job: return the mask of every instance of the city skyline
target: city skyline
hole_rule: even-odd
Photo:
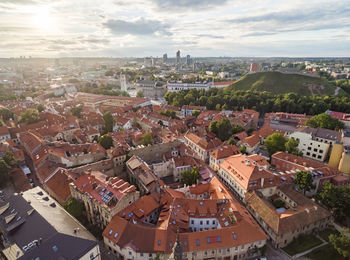
[[[43,57],[133,57],[156,56],[160,57],[164,53],[168,53],[169,57],[175,57],[175,51],[180,50],[184,58],[188,53],[193,57],[225,56],[232,57],[347,57],[350,52],[350,10],[345,1],[340,0],[329,3],[325,1],[294,1],[288,4],[269,0],[258,3],[226,0],[222,1],[194,0],[185,0],[179,1],[165,0],[132,1],[132,3],[123,0],[111,1],[104,0],[97,6],[94,1],[74,1],[22,0],[14,2],[7,0],[0,0],[0,14],[2,42],[0,44],[0,56],[5,58],[22,56]]]

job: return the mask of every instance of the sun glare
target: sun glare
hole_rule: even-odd
[[[54,20],[50,12],[49,8],[43,7],[42,8],[38,8],[35,11],[33,18],[33,22],[35,27],[42,30],[54,30],[55,24]]]

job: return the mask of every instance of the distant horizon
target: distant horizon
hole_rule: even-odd
[[[230,0],[100,0],[98,6],[95,0],[0,0],[0,57],[7,58],[25,56],[54,58],[67,57],[111,57],[115,58],[161,56],[164,52],[173,55],[179,49],[184,54],[188,54],[194,57],[325,57],[346,57],[350,55],[350,8],[347,0],[313,0],[307,1],[297,0],[288,2],[273,0],[252,1]]]
[[[350,56],[294,56],[192,56],[191,54],[191,58],[233,58],[254,59],[350,59]],[[162,59],[162,56],[124,56],[116,57],[110,56],[112,57],[104,56],[73,56],[51,57],[34,57],[27,56],[23,57],[0,57],[0,59],[17,59],[21,60],[28,59],[138,59],[151,58]],[[176,56],[168,56],[167,59],[176,59]],[[186,59],[186,56],[181,56],[181,59]]]

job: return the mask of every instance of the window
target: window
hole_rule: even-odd
[[[129,255],[133,254],[130,252],[132,251],[127,252],[129,253]]]
[[[322,151],[320,148],[319,153],[323,153],[323,149]]]
[[[90,260],[94,259],[94,253],[91,253],[90,256]]]
[[[309,150],[311,150],[311,147],[306,148]]]
[[[203,221],[200,221],[200,225],[203,225]]]
[[[149,253],[149,257],[152,257],[152,253]]]
[[[314,151],[317,152],[319,150],[316,148],[314,148]]]
[[[193,225],[194,224],[194,220],[191,220],[191,224]]]
[[[306,155],[309,156],[310,156],[310,152],[307,152]]]
[[[213,220],[212,223],[214,226],[216,224],[215,220]]]
[[[209,220],[208,221],[207,219],[206,224],[209,225]]]

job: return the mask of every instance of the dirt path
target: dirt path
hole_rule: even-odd
[[[337,96],[338,95],[341,88],[339,87],[338,86],[335,90],[335,91],[334,95]]]

